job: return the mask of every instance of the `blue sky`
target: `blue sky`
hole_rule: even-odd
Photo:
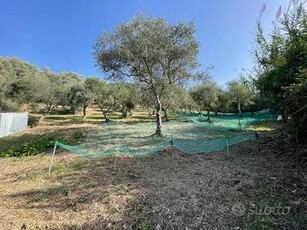
[[[279,6],[287,7],[289,0],[163,0],[60,0],[0,0],[0,56],[15,56],[34,64],[42,68],[47,66],[55,72],[64,71],[72,71],[85,76],[98,76],[102,78],[103,74],[96,66],[92,55],[94,40],[105,30],[111,31],[114,27],[140,12],[153,16],[161,16],[172,23],[184,20],[194,20],[196,25],[196,37],[201,44],[199,56],[199,61],[202,66],[214,65],[214,69],[211,73],[214,79],[221,85],[234,78],[238,77],[238,72],[234,69],[248,68],[252,67],[252,57],[251,53],[253,45],[256,23],[261,8],[266,3],[266,8],[262,19],[265,30],[269,32]]]

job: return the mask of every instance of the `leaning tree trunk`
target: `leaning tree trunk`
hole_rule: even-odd
[[[109,122],[110,120],[107,116],[107,114],[106,116],[107,112],[103,112],[103,117],[104,115],[105,122]]]
[[[88,106],[89,105],[84,104],[83,107],[83,114],[82,119],[86,117],[86,110]]]
[[[162,136],[162,124],[161,113],[162,105],[161,107],[161,102],[158,98],[157,100],[156,116],[157,127],[156,125],[156,131],[155,135],[158,136]]]
[[[86,116],[86,110],[87,106],[83,106],[83,114],[82,118],[85,118]]]

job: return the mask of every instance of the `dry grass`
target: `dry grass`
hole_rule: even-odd
[[[186,155],[171,148],[164,149],[157,156],[134,158],[105,158],[85,160],[61,150],[57,152],[51,177],[47,174],[51,152],[24,158],[0,158],[0,229],[38,229],[232,229],[305,229],[307,211],[306,188],[307,190],[306,172],[302,169],[304,164],[298,156],[305,151],[284,142],[277,134],[263,133],[260,140],[260,153],[258,153],[257,143],[253,140],[230,148],[230,157],[224,152],[202,155]],[[70,123],[65,120],[48,120],[39,126],[5,139],[7,145],[14,143],[14,141],[40,135],[71,135],[75,130],[93,128],[96,124],[71,121]],[[280,205],[284,207],[290,207],[291,212],[287,215],[276,215],[254,214],[250,212],[255,207],[259,209],[268,206]],[[233,204],[242,203],[247,211],[241,216],[232,210]]]
[[[48,176],[47,171],[50,159],[50,155],[45,154],[20,160],[8,158],[0,160],[0,167],[4,169],[1,175],[1,186],[0,195],[1,199],[0,208],[0,229],[20,229],[23,224],[29,229],[50,227],[62,229],[65,225],[70,226],[72,225],[77,226],[98,218],[102,216],[113,222],[117,222],[122,219],[128,199],[140,193],[138,186],[127,175],[125,171],[114,174],[113,159],[104,159],[103,161],[91,162],[79,159],[72,155],[68,155],[64,153],[59,153],[56,157],[55,165],[52,171],[52,175]]]

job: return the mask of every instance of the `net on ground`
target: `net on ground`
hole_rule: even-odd
[[[91,158],[115,155],[142,156],[146,156],[154,154],[165,147],[171,145],[188,154],[206,153],[221,150],[229,146],[237,144],[254,138],[254,133],[248,131],[250,122],[264,121],[276,119],[278,115],[273,115],[269,113],[258,113],[258,115],[250,116],[245,115],[244,117],[228,114],[212,116],[209,123],[204,116],[194,116],[185,114],[181,114],[177,120],[163,123],[163,137],[157,137],[152,135],[155,131],[156,126],[155,122],[131,124],[120,122],[107,122],[89,132],[85,142],[77,146],[72,146],[57,142],[57,146],[68,150],[76,154],[81,157],[87,158]]]

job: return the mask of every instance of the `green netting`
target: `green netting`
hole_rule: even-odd
[[[228,114],[219,114],[212,117],[209,123],[204,116],[190,116],[186,114],[181,114],[176,121],[163,122],[163,137],[151,136],[155,131],[156,126],[155,122],[130,124],[119,122],[107,122],[89,132],[84,143],[77,146],[72,146],[57,142],[57,146],[68,150],[81,157],[88,158],[102,157],[113,155],[146,156],[154,154],[165,147],[171,145],[188,154],[205,153],[222,150],[228,145],[230,146],[254,138],[254,134],[248,131],[241,130],[249,130],[248,125],[252,122],[271,120],[276,119],[277,115],[262,112],[253,116],[245,114],[243,118],[239,116]]]
[[[249,131],[253,129],[249,125],[251,124],[266,121],[277,121],[278,114],[272,112],[268,110],[260,110],[262,111],[251,113],[243,113],[243,115],[232,114],[228,113],[218,114],[211,114],[209,122],[206,115],[192,115],[188,113],[179,113],[181,118],[191,122],[203,125],[211,128],[223,130],[234,130],[232,131],[241,130]]]

